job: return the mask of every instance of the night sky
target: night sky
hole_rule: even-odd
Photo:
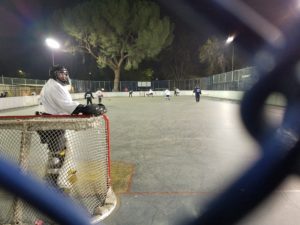
[[[45,0],[41,1],[35,0],[27,0],[23,1],[17,0],[1,0],[0,3],[0,74],[6,76],[15,76],[18,70],[22,70],[29,74],[29,77],[36,78],[47,79],[48,75],[48,70],[52,63],[52,58],[51,51],[45,44],[45,40],[49,33],[49,32],[43,24],[47,19],[55,10],[64,8],[82,1],[78,0],[67,1],[63,0]],[[55,55],[55,61],[60,63],[62,58],[65,61],[72,60],[72,56],[65,53],[57,52]]]
[[[51,50],[45,44],[45,38],[49,35],[49,31],[43,26],[43,22],[57,9],[63,9],[84,1],[85,0],[23,0],[0,0],[0,75],[16,77],[17,70],[22,70],[29,74],[29,78],[47,79],[48,75],[48,70],[52,63]],[[295,7],[296,0],[285,1],[281,0],[264,1],[258,0],[244,0],[249,4],[262,13],[273,23],[279,26],[285,25],[290,18],[295,16],[296,12],[299,8]],[[71,65],[80,64],[80,58],[73,56],[68,53],[55,52],[55,63]],[[193,26],[191,18],[185,20],[181,18],[188,25]],[[173,11],[173,13],[180,15],[180,12]],[[168,9],[168,3],[163,6]],[[193,1],[197,3],[202,1]],[[167,2],[165,1],[158,1],[159,2]]]

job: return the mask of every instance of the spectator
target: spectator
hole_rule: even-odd
[[[7,97],[8,96],[8,92],[6,91],[2,92],[1,91],[0,97],[3,98]]]

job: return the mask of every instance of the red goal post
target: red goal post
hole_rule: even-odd
[[[58,176],[54,183],[56,187],[62,190],[76,202],[83,206],[92,217],[92,224],[102,220],[110,214],[116,206],[116,198],[111,186],[110,169],[110,151],[109,120],[106,115],[96,117],[92,116],[65,116],[44,115],[40,116],[4,116],[0,117],[0,154],[6,158],[15,162],[19,165],[24,172],[29,173],[41,180],[50,186],[48,173],[52,170],[50,164],[58,158],[52,157],[53,150],[63,146],[64,154],[62,158],[62,165],[59,169]],[[0,224],[33,224],[41,220],[47,222],[48,218],[42,215],[36,210],[31,208],[21,200],[9,195],[0,189],[0,203],[1,207]]]

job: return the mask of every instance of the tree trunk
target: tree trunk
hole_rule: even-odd
[[[115,74],[114,81],[114,86],[112,91],[114,92],[118,92],[119,90],[120,73],[120,68],[118,68],[114,70],[114,76]]]

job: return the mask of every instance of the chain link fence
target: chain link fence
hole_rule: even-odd
[[[127,91],[131,90],[136,91],[146,91],[150,89],[157,91],[165,90],[166,89],[173,90],[177,88],[181,90],[193,90],[197,86],[204,90],[225,90],[246,91],[259,79],[255,72],[255,68],[251,67],[247,67],[242,69],[200,78],[196,79],[178,80],[166,80],[140,81],[120,81],[119,86],[121,91]],[[0,91],[1,97],[12,96],[25,96],[39,94],[43,86],[46,82],[46,80],[42,80],[19,78],[3,77],[2,75],[0,82]],[[90,90],[94,92],[103,88],[107,93],[113,90],[113,81],[103,81],[81,80],[72,80],[72,92],[77,93],[81,93]]]
[[[17,96],[23,96],[34,95],[40,93],[41,90],[46,81],[44,80],[31,79],[7,77],[1,76],[0,83],[0,97]]]
[[[202,89],[209,90],[226,90],[241,91],[245,91],[252,87],[255,82],[257,82],[258,78],[258,77],[255,71],[255,69],[256,68],[250,67],[242,69],[228,72],[207,77],[201,78],[201,81],[200,86]]]

